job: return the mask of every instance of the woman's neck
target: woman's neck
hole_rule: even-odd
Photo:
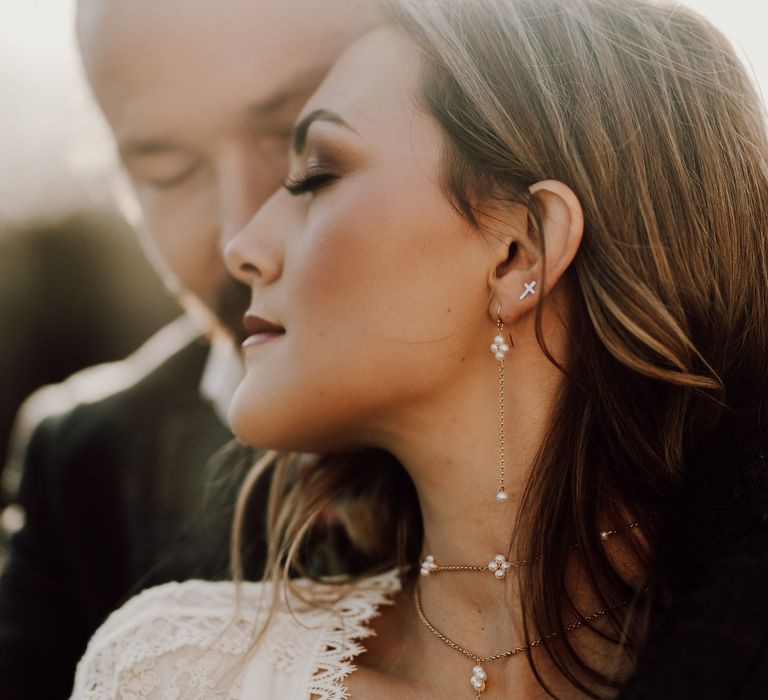
[[[432,555],[439,565],[487,565],[498,553],[509,557],[522,493],[534,460],[544,438],[561,372],[542,356],[537,346],[529,358],[516,357],[516,363],[505,368],[505,490],[509,498],[502,503],[495,498],[500,482],[498,368],[489,352],[488,364],[472,376],[464,377],[433,402],[413,405],[398,414],[399,422],[389,433],[398,436],[384,446],[400,460],[413,479],[419,498],[424,528],[423,556]],[[423,578],[423,607],[438,622],[450,612],[453,629],[457,629],[469,643],[488,650],[519,641],[519,635],[507,624],[492,624],[496,619],[515,620],[519,610],[514,570],[505,581],[488,572],[437,573]]]
[[[515,346],[516,358],[505,367],[505,485],[508,499],[501,503],[495,497],[499,487],[499,383],[493,358],[476,373],[459,379],[437,399],[401,408],[383,433],[392,438],[379,445],[396,456],[410,473],[418,493],[424,526],[423,556],[432,555],[437,564],[487,566],[499,553],[513,559],[515,528],[524,488],[547,432],[562,374],[542,355],[537,345],[526,351],[521,342]],[[527,639],[522,629],[522,609],[517,582],[518,569],[513,567],[502,581],[490,571],[432,573],[418,578],[423,612],[434,627],[468,651],[482,658],[519,647]],[[411,680],[410,688],[418,685],[430,668],[446,674],[444,689],[458,685],[449,696],[461,697],[458,688],[467,689],[473,662],[437,638],[418,617],[412,596],[405,594],[377,625],[377,635],[366,658],[375,672]],[[538,698],[541,690],[527,663],[495,662],[486,669],[493,676],[496,691],[483,694],[490,700],[506,696]],[[599,609],[582,575],[572,586],[579,604],[586,613]],[[565,697],[579,697],[554,669],[547,669]],[[422,689],[421,698],[444,686],[433,675]],[[546,653],[533,651],[540,668],[547,667]],[[576,645],[589,645],[582,630],[574,635]],[[596,652],[610,655],[604,645]],[[542,633],[531,628],[530,638]]]

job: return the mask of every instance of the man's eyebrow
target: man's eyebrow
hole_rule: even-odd
[[[321,109],[316,109],[300,120],[293,130],[292,139],[292,147],[295,154],[300,155],[304,150],[306,143],[307,132],[311,124],[316,121],[327,121],[341,126],[355,133],[359,133],[338,114],[329,110]]]
[[[123,159],[127,159],[145,156],[160,155],[180,150],[181,147],[170,139],[137,139],[129,138],[119,143],[118,148],[120,154]]]

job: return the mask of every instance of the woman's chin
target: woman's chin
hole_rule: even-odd
[[[280,451],[294,451],[295,441],[281,431],[277,430],[277,426],[271,425],[264,421],[263,417],[259,420],[254,420],[254,414],[239,410],[234,403],[229,412],[229,421],[231,430],[240,441],[259,449],[272,449]]]
[[[332,450],[326,436],[312,435],[300,430],[302,422],[299,418],[286,416],[283,421],[279,415],[267,413],[268,409],[257,410],[244,410],[234,401],[229,410],[229,421],[231,430],[240,441],[259,449],[287,452],[325,453]]]
[[[323,454],[353,451],[369,445],[360,445],[358,426],[354,410],[337,411],[331,410],[336,404],[326,398],[319,404],[309,401],[310,391],[300,404],[275,397],[275,392],[266,390],[262,385],[258,387],[246,377],[236,391],[229,406],[228,419],[230,429],[239,440],[256,448],[276,450],[282,452],[297,452]],[[281,396],[290,396],[290,392],[282,391]],[[269,400],[259,400],[259,397],[269,397]]]

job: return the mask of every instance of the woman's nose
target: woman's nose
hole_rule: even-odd
[[[256,214],[228,239],[224,247],[223,253],[225,265],[232,276],[250,286],[257,282],[261,284],[268,284],[278,279],[281,274],[283,253],[281,240],[270,227],[268,215],[270,199]]]

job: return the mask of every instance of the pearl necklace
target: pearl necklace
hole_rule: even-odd
[[[470,680],[470,685],[476,693],[476,698],[479,700],[482,692],[486,689],[487,673],[484,668],[483,664],[517,655],[542,644],[547,639],[557,636],[558,632],[553,632],[529,643],[491,656],[481,656],[470,651],[453,641],[437,629],[428,619],[423,610],[419,584],[414,589],[414,599],[418,617],[431,633],[447,645],[463,654],[475,663]],[[578,629],[585,624],[601,617],[613,608],[609,607],[591,614],[565,627],[563,631],[568,632]],[[622,601],[617,607],[626,605],[626,601]]]

